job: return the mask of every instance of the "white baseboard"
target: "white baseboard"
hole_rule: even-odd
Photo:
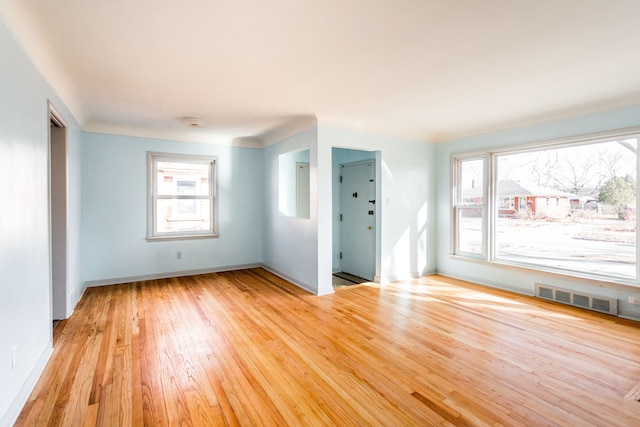
[[[287,274],[282,272],[267,265],[263,264],[262,263],[261,267],[270,272],[278,276],[307,291],[312,294],[317,295],[317,290],[312,286],[299,280],[292,277]]]
[[[620,310],[618,316],[618,317],[623,318],[628,320],[639,321],[640,321],[640,316],[636,313],[631,312],[623,310]]]
[[[492,281],[482,280],[482,281],[477,278],[470,276],[465,275],[446,271],[438,271],[437,274],[443,276],[465,281],[475,284],[488,287],[511,292],[522,295],[530,296],[534,295],[533,287],[530,289],[521,288],[513,286],[506,285],[502,283]]]
[[[333,293],[333,288],[318,293],[314,286],[303,282],[267,265],[258,263],[246,264],[191,270],[185,270],[181,271],[142,275],[87,281],[83,285],[85,291],[87,287],[94,287],[111,285],[141,281],[161,279],[219,272],[257,268],[261,267],[268,271],[315,295],[321,295]]]
[[[209,268],[171,272],[141,275],[106,279],[87,281],[84,283],[84,287],[92,287],[127,283],[140,281],[161,279],[185,276],[189,276],[203,274],[239,270],[261,267],[264,265],[257,263],[254,264],[247,264]]]
[[[44,351],[39,358],[31,372],[28,376],[7,410],[0,420],[0,427],[8,427],[13,426],[44,370],[53,352],[52,340],[51,342],[50,340]]]

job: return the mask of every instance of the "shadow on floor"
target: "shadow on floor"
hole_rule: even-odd
[[[365,283],[369,281],[365,279],[357,276],[346,273],[341,272],[333,274],[332,279],[333,288],[349,286],[351,285]]]

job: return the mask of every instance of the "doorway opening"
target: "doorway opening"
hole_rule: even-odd
[[[374,281],[378,270],[379,223],[377,219],[379,215],[377,201],[379,192],[377,181],[379,174],[376,164],[377,152],[336,148],[332,149],[333,174],[333,209],[334,213],[333,246],[333,287],[339,287]]]
[[[67,250],[67,218],[68,200],[67,171],[67,125],[58,112],[49,103],[49,198],[50,230],[50,256],[51,306],[52,322],[67,318],[67,279],[68,275]]]

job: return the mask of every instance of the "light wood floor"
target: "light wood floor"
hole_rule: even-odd
[[[437,276],[383,286],[368,284],[338,288],[335,294],[315,297],[261,269],[256,269],[87,289],[72,318],[55,326],[55,352],[16,425],[195,426],[236,425],[300,426],[305,425],[387,426],[470,425],[536,426],[640,426],[640,402],[624,397],[640,380],[640,326],[636,323],[476,286]]]

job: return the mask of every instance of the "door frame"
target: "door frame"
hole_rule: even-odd
[[[47,131],[48,157],[48,211],[49,233],[49,270],[50,292],[50,305],[51,321],[68,318],[68,275],[69,271],[68,256],[68,209],[69,205],[68,196],[68,126],[63,117],[50,101],[48,101]],[[52,126],[62,130],[59,132],[52,132]],[[54,178],[53,173],[62,173],[62,175],[57,174]]]
[[[372,270],[373,281],[379,281],[378,270],[378,252],[379,230],[380,223],[379,218],[380,211],[379,210],[379,195],[377,163],[375,156],[374,158],[345,163],[338,164],[339,187],[338,204],[339,202],[338,211],[340,215],[342,212],[342,199],[343,191],[342,174],[341,172],[343,167],[356,166],[362,164],[372,163],[374,182],[373,191],[376,202],[373,207],[374,213],[372,246],[372,262],[373,272]],[[339,252],[342,253],[343,251],[342,232],[343,222],[339,220],[338,234],[339,242]],[[342,257],[340,257],[340,269],[342,272]]]

